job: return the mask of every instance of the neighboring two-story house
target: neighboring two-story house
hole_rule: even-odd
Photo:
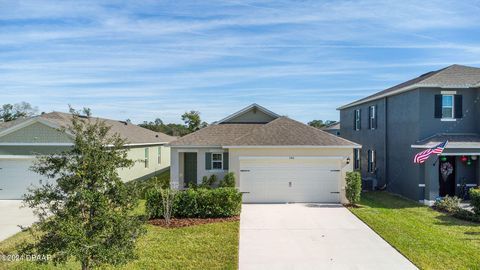
[[[480,176],[480,163],[478,159],[480,152],[480,68],[455,65],[426,74],[338,108],[340,110],[341,136],[362,145],[362,149],[354,149],[354,168],[361,171],[365,184],[375,187],[386,187],[387,190],[430,204],[438,197],[460,195],[465,188],[478,185]],[[413,161],[415,154],[440,143],[446,140],[450,141],[441,156],[432,156],[424,164],[415,164]]]

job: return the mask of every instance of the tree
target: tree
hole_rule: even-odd
[[[117,169],[132,167],[133,161],[127,158],[127,149],[123,147],[127,142],[116,134],[112,135],[104,121],[92,119],[89,110],[82,111],[88,117],[80,117],[80,113],[71,109],[72,117],[70,125],[61,129],[74,136],[74,146],[65,152],[38,157],[31,170],[52,180],[37,187],[29,189],[24,200],[29,207],[34,208],[40,222],[30,230],[35,239],[34,243],[26,245],[22,251],[32,254],[46,254],[51,256],[54,263],[65,263],[68,259],[73,258],[80,262],[84,270],[107,264],[121,265],[135,257],[134,250],[136,240],[144,232],[139,218],[131,214],[137,203],[131,189],[127,188],[118,175]]]
[[[32,116],[36,114],[38,110],[38,108],[36,107],[32,107],[32,105],[26,102],[19,102],[21,103],[11,104],[4,104],[0,109],[0,121],[2,121],[6,122],[15,120],[19,118],[24,118]]]
[[[185,112],[181,117],[190,132],[194,132],[198,130],[203,127],[205,127],[206,123],[204,122],[202,123],[200,116],[200,112],[191,110],[193,111],[187,112]]]
[[[308,121],[308,125],[316,128],[322,128],[330,125],[336,122],[337,121],[329,120],[324,121],[322,120],[313,120],[309,122]]]

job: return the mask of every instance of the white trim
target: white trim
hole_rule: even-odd
[[[178,149],[177,152],[180,153],[198,153],[198,149]]]
[[[218,145],[166,145],[169,146],[171,148],[222,148],[222,146],[220,145],[216,146]]]
[[[255,149],[260,148],[268,148],[266,149],[274,148],[285,149],[298,148],[302,148],[327,149],[333,149],[337,148],[348,149],[360,148],[363,146],[359,145],[353,145],[349,146],[341,145],[321,146],[317,145],[290,145],[286,146],[278,145],[254,145],[238,146],[232,145],[234,146],[223,146],[223,148],[233,148],[231,149],[242,148],[251,149],[251,148]]]
[[[441,95],[456,95],[457,93],[457,91],[441,91]]]
[[[376,116],[376,105],[372,105],[368,107],[369,112],[369,122],[370,130],[374,130],[376,129],[372,123],[377,121]],[[373,111],[372,112],[369,110],[373,109]]]
[[[475,145],[472,145],[472,143],[453,143],[449,142],[449,145],[447,145],[446,149],[480,149],[480,143],[475,143]],[[426,149],[434,147],[440,143],[439,141],[438,143],[429,145],[411,145],[411,148],[417,148]],[[463,153],[459,153],[457,154],[461,154]]]
[[[454,118],[453,118],[441,118],[440,120],[443,122],[453,122],[458,120]]]
[[[0,146],[72,146],[75,144],[71,143],[0,143]]]
[[[290,160],[294,159],[295,160],[299,159],[301,160],[322,159],[335,159],[342,160],[348,157],[344,156],[241,156],[240,155],[239,160],[249,160],[264,159],[285,160]]]
[[[465,155],[472,156],[480,155],[480,153],[469,153],[465,152],[467,153],[442,153],[441,156],[461,156]]]
[[[423,184],[418,184],[419,187],[425,187],[427,185]]]
[[[166,142],[152,142],[150,143],[136,143],[126,144],[123,146],[139,146],[156,145],[163,145],[168,143]],[[112,145],[107,145],[110,146],[114,146]]]
[[[223,170],[221,171],[225,170],[222,168],[224,168],[223,157],[224,156],[223,153],[219,152],[212,152],[211,155],[211,170]],[[220,161],[221,165],[221,168],[214,168],[213,164],[216,163],[214,162],[219,163]],[[221,159],[219,160],[214,160],[213,155],[220,155]]]
[[[442,99],[442,103],[441,107],[442,111],[442,116],[441,121],[456,121],[455,116],[455,96],[451,94],[442,95],[444,94],[441,95]],[[443,109],[445,108],[449,108],[451,107],[444,106],[443,102],[443,98],[445,97],[451,97],[451,103],[452,101],[451,110],[451,117],[443,117]]]
[[[31,155],[0,155],[0,159],[35,159],[36,157],[37,156]]]
[[[424,199],[426,200],[419,200],[420,203],[428,206],[432,206],[435,202],[434,200],[428,200]]]
[[[255,103],[253,103],[245,108],[226,117],[216,122],[215,123],[215,124],[219,124],[225,122],[242,114],[248,111],[253,108],[256,108],[261,111],[275,118],[277,118],[281,116],[277,114]]]

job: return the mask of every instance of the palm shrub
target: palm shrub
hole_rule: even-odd
[[[469,191],[470,199],[471,200],[470,203],[473,208],[474,212],[478,215],[480,215],[480,189],[478,188],[474,189],[470,189]]]
[[[346,197],[350,203],[350,204],[354,205],[358,203],[360,201],[361,197],[361,177],[359,172],[355,171],[353,172],[347,172],[346,177]]]

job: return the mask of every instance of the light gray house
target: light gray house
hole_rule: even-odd
[[[439,196],[451,195],[459,195],[463,186],[475,186],[479,184],[480,166],[478,159],[480,151],[480,68],[454,65],[442,69],[424,74],[418,77],[341,107],[340,106],[341,136],[360,144],[364,147],[355,151],[354,167],[361,171],[366,185],[384,187],[388,190],[430,204]],[[437,157],[430,157],[428,161],[421,165],[412,163],[415,154],[446,140],[450,140],[444,152],[437,162]],[[451,167],[451,173],[442,176],[441,167],[445,173]]]
[[[236,177],[236,186],[244,193],[243,202],[273,203],[278,202],[345,202],[345,173],[352,170],[353,149],[359,148],[359,145],[288,118],[279,115],[256,104],[253,104],[207,127],[179,139],[169,144],[171,148],[171,180],[174,187],[184,188],[191,182],[200,184],[203,176],[217,175],[220,179],[228,172],[233,172]]]
[[[30,184],[38,184],[41,177],[29,169],[35,159],[36,155],[56,153],[66,150],[73,145],[73,139],[71,135],[60,131],[60,127],[70,125],[71,114],[53,112],[34,117],[2,123],[0,123],[0,199],[20,199]],[[103,120],[111,127],[110,134],[118,133],[122,138],[127,139],[128,157],[136,162],[132,168],[119,170],[119,174],[123,181],[128,181],[148,177],[168,168],[170,164],[170,148],[164,145],[177,138],[156,132],[122,121],[97,118],[90,118],[94,120]]]
[[[340,122],[335,122],[322,128],[320,129],[331,134],[338,136],[340,136],[340,126],[341,128]]]

